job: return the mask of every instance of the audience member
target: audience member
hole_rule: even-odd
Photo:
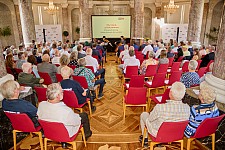
[[[60,63],[60,57],[61,59],[59,50],[56,50],[54,54],[54,57],[52,59],[52,64],[54,64],[59,65]]]
[[[22,64],[26,62],[26,61],[25,57],[24,52],[19,52],[18,55],[18,60],[16,62],[16,68],[22,69]]]
[[[160,57],[158,61],[159,61],[159,64],[168,64],[169,62],[169,58],[168,60],[166,50],[161,50]]]
[[[146,72],[147,66],[150,65],[157,65],[158,63],[158,61],[154,59],[155,54],[154,53],[153,51],[150,51],[149,54],[148,58],[149,57],[147,60],[144,60],[140,67],[140,72],[141,74],[145,74]]]
[[[139,69],[140,65],[140,61],[139,60],[135,58],[135,51],[133,50],[129,50],[129,54],[130,58],[127,58],[124,62],[124,66],[123,67],[124,71],[123,69],[124,75],[126,72],[126,67],[129,66],[138,66]]]
[[[94,43],[92,46],[92,57],[94,55],[98,56],[98,62],[101,62],[102,60],[102,56],[100,54],[99,49],[98,51],[96,47],[98,46]]]
[[[82,58],[86,56],[86,52],[84,51],[83,50],[83,45],[79,44],[77,47],[78,53],[78,59]]]
[[[142,51],[142,55],[143,53],[145,58],[147,53],[149,51],[153,51],[153,47],[151,46],[152,42],[151,40],[148,40],[147,44]]]
[[[203,44],[200,48],[199,54],[200,58],[201,58],[207,54],[206,51],[205,46]]]
[[[70,61],[68,65],[70,65],[78,67],[78,51],[73,51],[70,56]]]
[[[209,66],[209,72],[208,72],[201,77],[200,79],[200,83],[204,81],[205,81],[205,77],[210,74],[212,74],[212,73],[214,62],[212,62]]]
[[[36,78],[40,78],[39,73],[38,75],[38,70],[36,64],[37,64],[37,60],[35,56],[33,55],[29,55],[31,56],[28,56],[27,62],[31,63],[32,65],[32,70],[36,77]]]
[[[172,49],[170,45],[168,48],[167,54],[167,58],[169,58],[174,57],[174,53],[172,53]]]
[[[35,66],[37,63],[41,63],[42,61],[41,54],[35,49],[34,48],[33,52],[32,52],[36,59],[36,61]],[[29,56],[28,55],[28,57],[29,57]]]
[[[201,61],[200,67],[206,67],[211,60],[214,60],[215,54],[215,47],[213,46],[211,46],[209,50],[210,53],[204,56],[206,57],[202,58],[202,63]]]
[[[150,113],[150,114],[147,112],[143,112],[140,117],[140,126],[141,124],[142,135],[139,137],[142,142],[145,125],[147,127],[147,131],[153,136],[156,137],[159,129],[163,122],[176,122],[188,120],[188,119],[190,115],[190,107],[186,104],[185,104],[180,100],[184,97],[186,89],[184,85],[180,82],[175,82],[172,86],[169,94],[170,100],[169,100],[164,104],[157,104]],[[144,140],[144,143],[145,147],[148,146],[148,140],[147,135],[149,134],[146,134],[146,136]]]
[[[199,85],[200,83],[200,79],[199,75],[195,72],[198,65],[198,62],[195,60],[191,60],[189,63],[188,68],[189,72],[184,73],[181,77],[180,82],[181,80],[182,84],[183,82],[186,88],[190,88],[192,86]]]
[[[194,54],[192,60],[197,60],[195,61],[199,60],[199,52],[198,48],[195,48],[193,54]]]
[[[61,56],[60,59],[60,67],[59,65],[57,73],[61,74],[61,68],[62,68],[68,65],[70,61],[67,55],[66,56],[65,54]],[[73,70],[71,67],[70,70],[71,74],[73,74]]]

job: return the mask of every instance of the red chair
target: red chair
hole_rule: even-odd
[[[187,139],[187,150],[190,150],[191,146],[191,142],[196,139],[199,138],[208,137],[206,136],[211,136],[212,138],[212,150],[215,150],[215,133],[219,123],[225,116],[225,114],[222,115],[217,117],[212,118],[208,118],[206,119],[200,124],[195,133],[195,135]]]
[[[154,77],[152,81],[149,81],[145,82],[145,84],[148,88],[148,96],[151,96],[151,90],[155,90],[154,89],[156,90],[155,94],[158,94],[158,89],[163,88],[164,91],[165,87],[165,82],[164,84],[166,73],[157,73]]]
[[[209,60],[211,61],[207,64],[207,68],[206,72],[209,72],[209,67],[212,62],[214,62],[214,60]]]
[[[44,83],[42,84],[48,85],[52,84],[52,82],[51,78],[49,74],[45,72],[40,72],[38,71],[39,76],[44,79]]]
[[[163,122],[163,123],[160,127],[158,131],[157,136],[155,137],[148,133],[151,139],[150,146],[150,150],[152,150],[154,149],[154,145],[161,143],[166,143],[179,142],[181,146],[181,150],[183,150],[183,139],[184,131],[188,123],[188,121],[183,121],[179,122]],[[143,137],[147,136],[146,135],[147,130],[145,126]],[[142,141],[142,148],[144,144],[144,138]]]
[[[148,65],[146,70],[145,77],[146,78],[151,79],[157,72],[158,65]]]
[[[15,68],[16,73],[18,74],[22,72],[23,72],[23,70],[18,68]]]
[[[68,67],[69,67],[73,70],[77,67],[74,65],[68,65]]]
[[[188,61],[184,62],[184,63],[182,67],[182,72],[188,72],[189,71],[188,66],[189,65],[189,61]]]
[[[138,106],[145,107],[146,109],[146,111],[148,111],[147,98],[146,99],[147,89],[144,87],[130,87],[128,90],[128,91],[127,95],[124,96],[123,101],[124,118],[125,120],[126,107],[131,106]]]
[[[126,80],[126,79],[130,79],[132,75],[138,75],[138,66],[127,66],[126,69],[126,74],[124,74],[123,81],[124,84]]]
[[[10,120],[12,124],[13,128],[13,136],[14,146],[14,150],[18,149],[16,147],[16,133],[21,132],[27,132],[37,134],[39,137],[40,144],[41,150],[43,150],[43,144],[42,137],[42,133],[40,132],[41,128],[39,125],[39,127],[35,127],[33,122],[32,121],[28,116],[27,114],[23,113],[20,114],[13,112],[4,111],[6,115]]]
[[[170,64],[160,64],[158,68],[157,73],[167,73],[168,65]]]
[[[75,95],[74,91],[72,91],[64,90],[64,92],[63,101],[66,105],[74,110],[74,109],[78,109],[82,114],[83,110],[82,108],[87,102],[89,107],[90,116],[92,116],[91,105],[90,100],[91,99],[87,98],[85,103],[81,104],[78,104],[78,100],[76,95]]]
[[[94,73],[94,69],[93,66],[85,66],[86,68],[91,69],[92,73]]]
[[[181,75],[182,75],[182,71],[175,71],[173,72],[172,72],[169,78],[170,79],[166,79],[165,82],[166,87],[170,86],[175,82],[180,81]]]
[[[83,76],[76,76],[74,75],[72,76],[73,80],[74,80],[80,83],[80,84],[84,89],[88,89],[88,84],[86,78]],[[96,93],[96,97],[97,99],[98,87],[98,86],[95,86],[94,89]]]
[[[182,62],[182,61],[184,57],[185,56],[180,56],[177,61],[178,62]]]
[[[58,82],[61,82],[63,79],[62,75],[57,73],[56,74],[56,78]]]
[[[169,59],[169,66],[167,67],[172,67],[173,61],[174,61],[174,57],[167,58]]]
[[[39,103],[43,101],[47,101],[46,93],[47,89],[48,88],[40,87],[34,87],[34,91],[35,90],[37,94],[38,100]]]
[[[124,86],[123,86],[126,91],[127,94],[127,90],[131,87],[144,87],[144,75],[133,75],[133,77],[132,75],[129,83],[125,83]]]
[[[207,67],[201,67],[197,72],[200,78],[204,75],[207,69]]]
[[[179,71],[180,66],[181,62],[173,62],[171,69],[167,69],[167,73],[170,74],[172,73],[170,72]]]
[[[12,68],[6,67],[6,70],[8,74],[14,75],[11,69]]]
[[[75,140],[79,133],[81,131],[84,142],[85,148],[86,146],[86,141],[84,133],[84,128],[83,130],[82,124],[80,127],[77,133],[71,137],[70,138],[68,132],[63,123],[55,122],[50,122],[42,120],[39,120],[39,122],[41,125],[44,131],[45,139],[44,137],[44,142],[45,150],[47,150],[47,142],[50,141],[65,142],[71,144],[73,146],[73,150],[76,150],[76,144]]]
[[[159,94],[151,96],[150,95],[150,100],[151,100],[152,100],[157,104],[162,104],[167,102],[165,101],[170,99],[169,96],[170,89],[168,87],[163,94]],[[150,101],[149,102],[149,107],[151,103],[151,101]]]
[[[57,67],[59,67],[61,65],[59,64],[53,64]]]
[[[198,65],[196,69],[197,70],[199,70],[200,65],[202,61],[203,60],[198,60],[197,59]]]

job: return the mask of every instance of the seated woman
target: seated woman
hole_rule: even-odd
[[[168,60],[166,50],[161,50],[159,61],[159,64],[168,64],[169,62],[169,58]]]
[[[195,61],[199,60],[199,52],[198,48],[195,48],[193,53],[194,55],[192,59],[193,60],[197,60]]]
[[[154,59],[155,54],[154,53],[153,51],[149,51],[149,58],[146,60],[144,60],[140,67],[140,72],[141,74],[145,74],[146,70],[148,65],[157,65],[158,63],[158,61]]]
[[[190,88],[191,86],[200,84],[200,78],[199,76],[195,71],[198,65],[198,62],[195,60],[191,60],[189,63],[188,68],[189,72],[184,73],[181,77],[180,82],[181,80],[182,84],[183,82],[186,88]]]
[[[70,61],[68,56],[64,54],[60,57],[60,67],[59,65],[57,73],[61,74],[61,68],[62,68],[68,65]],[[73,74],[73,72],[72,68],[70,68],[71,74]]]
[[[18,77],[18,81],[20,84],[24,84],[32,87],[33,88],[35,86],[41,86],[41,85],[44,81],[44,79],[38,78],[35,77],[32,73],[32,64],[30,63],[23,63],[22,68],[23,72],[19,73]]]
[[[189,121],[189,123],[186,128],[184,133],[187,138],[188,136],[188,138],[194,135],[199,125],[207,118],[211,118],[219,116],[219,111],[215,103],[216,95],[215,91],[204,83],[205,82],[201,83],[200,88],[199,98],[201,102],[201,104],[199,105],[195,105],[191,107],[191,111]]]
[[[79,67],[78,64],[78,51],[73,51],[70,55],[70,61],[68,65]]]
[[[184,56],[184,60],[190,60],[191,59],[191,55],[189,50],[188,52],[188,46],[184,45],[186,46],[182,46],[183,56]]]
[[[27,62],[31,63],[32,65],[32,70],[34,74],[37,78],[41,78],[40,77],[38,73],[38,70],[36,64],[37,64],[37,60],[35,56],[33,55],[29,55],[31,56],[28,56]]]
[[[15,79],[18,79],[18,74],[17,74],[15,69],[16,67],[16,63],[14,61],[13,55],[11,54],[7,55],[6,58],[5,63],[6,67],[10,68],[10,69],[12,72]]]

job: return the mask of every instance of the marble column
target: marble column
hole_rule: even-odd
[[[22,29],[21,24],[20,17],[19,6],[17,5],[15,5],[15,10],[16,16],[17,24],[19,35],[19,40],[21,44],[23,41]]]
[[[21,22],[23,38],[24,43],[27,48],[32,42],[32,40],[36,40],[35,29],[34,19],[33,15],[32,6],[32,0],[19,0],[19,7]]]
[[[188,29],[187,39],[192,41],[195,42],[200,42],[201,29],[202,23],[203,12],[204,4],[204,0],[191,0],[191,5],[189,14],[189,18]]]
[[[207,19],[209,10],[209,3],[205,3],[204,6],[203,12],[202,25],[201,29],[200,42],[204,44],[204,40],[206,28]]]
[[[62,4],[62,14],[63,28],[62,26],[63,30],[64,31],[68,31],[69,29],[68,16],[68,4]]]
[[[87,41],[91,41],[91,27],[90,22],[91,18],[90,13],[88,0],[79,0],[80,17],[80,41],[83,42]]]

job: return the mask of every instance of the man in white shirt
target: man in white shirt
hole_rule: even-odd
[[[134,54],[135,54],[134,50],[129,50],[129,52],[130,58],[126,59],[124,62],[124,67],[123,65],[124,73],[126,73],[126,67],[129,66],[138,66],[139,69],[140,65],[140,61],[137,59],[136,59]]]
[[[39,105],[37,113],[39,119],[51,122],[60,122],[64,124],[68,132],[70,137],[71,137],[78,132],[81,124],[83,125],[86,139],[92,135],[92,131],[90,130],[90,126],[88,118],[88,116],[86,113],[82,113],[78,114],[74,113],[72,109],[65,105],[64,102],[60,101],[63,99],[63,92],[61,87],[60,84],[56,83],[52,83],[54,84],[49,85],[47,89],[46,95],[48,100],[46,101],[42,101]]]
[[[104,78],[105,74],[105,70],[104,68],[100,69],[99,70],[99,65],[97,59],[93,57],[92,56],[92,50],[93,49],[89,48],[86,50],[86,54],[88,54],[84,57],[86,62],[86,66],[93,66],[94,70],[95,77],[96,76],[101,75],[101,78]]]
[[[148,40],[147,44],[149,45],[145,46],[143,50],[142,51],[142,55],[143,53],[146,58],[146,56],[148,51],[153,51],[152,45],[151,47],[152,41],[150,40]]]
[[[119,58],[122,59],[123,62],[125,60],[123,59],[125,55],[126,56],[129,56],[129,52],[128,45],[126,43],[124,46],[124,51],[121,52]]]

